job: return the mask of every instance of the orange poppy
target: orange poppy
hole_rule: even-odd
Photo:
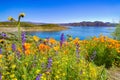
[[[31,44],[29,43],[24,43],[24,46],[25,50],[30,49]]]

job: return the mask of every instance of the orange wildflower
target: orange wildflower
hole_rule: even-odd
[[[73,41],[74,44],[77,44],[79,42],[79,38],[75,38]]]
[[[66,56],[68,54],[68,50],[65,50],[64,53]]]
[[[64,43],[65,46],[68,46],[68,42],[66,40]]]
[[[117,52],[120,53],[120,49],[116,49]]]
[[[24,46],[25,50],[29,49],[31,45],[30,43],[24,43]]]
[[[51,48],[49,46],[42,43],[42,44],[39,45],[39,50],[44,51],[49,50]]]
[[[30,54],[30,50],[28,48],[26,51],[25,49],[25,54],[28,55]]]
[[[118,48],[120,47],[120,44],[116,44],[115,47]]]
[[[49,43],[54,44],[56,43],[56,40],[52,38],[50,38],[49,41]]]
[[[112,45],[108,45],[108,48],[113,48],[113,46]]]
[[[0,58],[2,58],[2,56],[4,55],[0,54]]]
[[[20,48],[18,48],[18,50],[21,54],[22,53],[22,49]]]
[[[87,40],[83,40],[83,44],[87,44],[89,42]]]
[[[94,41],[98,41],[98,38],[94,37],[93,39]]]

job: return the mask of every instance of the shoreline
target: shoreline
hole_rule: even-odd
[[[69,28],[65,27],[58,27],[50,28],[36,27],[21,27],[21,31],[30,32],[36,32],[43,31],[41,32],[48,31],[58,31],[67,30]],[[18,30],[18,28],[16,27],[0,27],[0,32],[17,32]]]

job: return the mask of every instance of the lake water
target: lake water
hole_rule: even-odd
[[[48,32],[30,32],[30,35],[35,35],[41,38],[47,38],[51,37],[57,39],[55,40],[60,40],[60,36],[63,32],[65,36],[65,38],[68,34],[71,35],[73,38],[78,37],[81,39],[81,40],[89,38],[94,36],[98,37],[100,34],[110,37],[112,37],[111,34],[115,29],[115,27],[94,27],[96,26],[90,27],[85,27],[79,26],[77,27],[71,26],[70,25],[68,30],[58,31],[54,31],[50,32],[52,31]]]

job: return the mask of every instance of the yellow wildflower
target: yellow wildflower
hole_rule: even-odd
[[[2,58],[2,56],[4,55],[0,54],[0,58]]]
[[[13,69],[17,68],[16,67],[16,65],[14,64],[10,67]]]
[[[14,78],[15,76],[15,74],[11,74],[10,77],[10,78]]]
[[[22,75],[22,78],[26,78],[26,75]]]
[[[62,76],[65,76],[67,74],[63,73]]]
[[[77,44],[79,40],[79,38],[75,38],[73,41],[74,44]]]
[[[49,43],[54,44],[56,43],[56,40],[52,38],[50,38],[49,41]]]
[[[9,72],[6,73],[7,75],[11,73]]]
[[[118,48],[115,50],[119,53],[120,53],[120,49]]]
[[[71,37],[69,37],[69,40],[72,41],[74,39]]]
[[[53,49],[56,51],[60,50],[59,49],[58,45],[57,47],[56,45]]]
[[[46,80],[46,75],[43,73],[41,77],[42,80]]]
[[[59,77],[60,76],[56,75],[55,78],[59,79]]]
[[[51,72],[47,71],[46,74],[49,75],[50,73]]]
[[[35,73],[37,74],[41,72],[40,71],[38,68]]]
[[[3,43],[5,41],[2,39],[0,39],[0,43]]]
[[[39,41],[39,37],[35,36],[33,36],[33,38],[37,43]]]
[[[13,78],[12,80],[17,80],[17,78]]]
[[[2,76],[2,80],[6,77]]]
[[[18,50],[21,54],[22,53],[22,49],[20,48],[18,48]]]
[[[65,49],[64,54],[68,54],[68,50],[66,50]]]
[[[21,13],[20,12],[19,17],[24,17],[25,15],[25,13]]]

